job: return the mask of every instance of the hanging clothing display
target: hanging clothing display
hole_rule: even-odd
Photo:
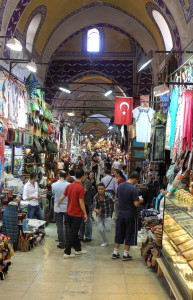
[[[165,148],[166,150],[170,150],[170,144],[171,128],[171,118],[168,110],[167,120],[166,129],[165,144]]]
[[[178,110],[176,118],[176,124],[174,141],[171,149],[170,158],[172,159],[175,157],[179,157],[181,150],[182,144],[183,126],[184,109],[185,105],[185,101],[183,96],[179,96],[178,105]]]
[[[170,94],[169,92],[165,94],[160,97],[160,107],[163,113],[167,115],[169,107],[170,101]]]
[[[188,90],[184,92],[185,106],[184,110],[183,129],[183,134],[182,147],[182,151],[185,151],[186,147],[187,144],[188,146],[188,151],[191,151],[192,147],[192,132],[193,120],[193,92],[192,90]]]
[[[175,130],[176,121],[176,117],[178,109],[178,105],[179,91],[179,87],[175,87],[172,92],[170,107],[169,113],[171,118],[171,128],[170,143],[170,147],[171,149],[174,140]]]
[[[163,125],[156,125],[153,139],[152,148],[152,153],[151,162],[156,163],[164,163],[165,159],[165,126]]]
[[[135,108],[133,111],[133,116],[136,121],[136,140],[137,142],[148,143],[150,142],[151,130],[151,120],[153,119],[155,112],[153,109],[146,107],[140,107],[142,106]]]

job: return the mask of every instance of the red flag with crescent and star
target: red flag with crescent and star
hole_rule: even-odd
[[[116,97],[115,101],[115,105],[114,122],[115,124],[124,125],[131,125],[132,123],[132,118],[133,102],[133,98],[123,97]]]

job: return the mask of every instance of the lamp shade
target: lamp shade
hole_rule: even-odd
[[[142,58],[138,64],[137,67],[137,72],[139,72],[143,70],[143,68],[144,70],[146,66],[150,64],[152,60],[155,55],[155,53],[152,49],[146,56],[142,57]]]
[[[32,72],[35,73],[36,73],[37,69],[36,63],[33,61],[29,62],[27,65],[27,69]]]
[[[12,39],[9,39],[6,45],[8,48],[14,51],[18,51],[21,52],[22,50],[22,46],[20,42],[20,40],[19,42],[16,38],[12,37],[10,38]]]
[[[154,96],[156,97],[160,96],[169,92],[169,88],[164,82],[164,84],[157,86],[154,88]]]

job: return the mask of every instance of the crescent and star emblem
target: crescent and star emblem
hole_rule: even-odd
[[[122,114],[125,115],[126,115],[126,114],[129,109],[129,104],[126,102],[122,102],[120,105],[120,111],[123,105],[125,105],[127,106],[127,110],[122,111]]]

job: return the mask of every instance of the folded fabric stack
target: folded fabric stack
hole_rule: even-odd
[[[144,220],[144,224],[146,228],[147,229],[151,229],[151,228],[156,226],[160,224],[160,221],[158,217],[156,216],[151,216],[149,217],[145,217]]]

